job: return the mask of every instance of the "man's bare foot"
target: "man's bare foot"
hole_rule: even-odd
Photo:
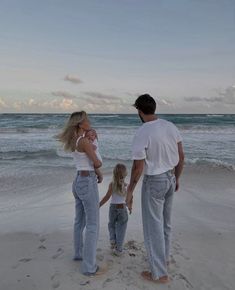
[[[150,281],[154,283],[160,283],[164,284],[169,282],[170,281],[168,276],[164,276],[160,277],[157,279],[153,279],[151,272],[147,271],[143,271],[141,274],[142,277],[146,280]]]
[[[107,265],[102,265],[104,266],[98,266],[98,268],[95,274],[95,276],[99,276],[105,274],[107,271],[108,270]]]

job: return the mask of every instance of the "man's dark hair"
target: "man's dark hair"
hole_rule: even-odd
[[[144,95],[140,95],[136,100],[134,104],[134,107],[139,110],[143,112],[144,114],[149,115],[154,114],[156,109],[156,103],[154,99],[148,94],[142,94]]]

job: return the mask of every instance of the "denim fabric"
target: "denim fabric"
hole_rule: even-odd
[[[110,204],[109,213],[109,221],[108,226],[110,238],[110,242],[113,244],[116,244],[116,249],[121,252],[123,249],[123,244],[124,242],[127,225],[128,219],[128,215],[126,207],[122,209],[118,209],[116,208],[116,204]]]
[[[75,211],[74,234],[74,239],[75,259],[82,259],[81,272],[85,274],[95,273],[97,269],[96,260],[96,253],[98,237],[99,229],[99,201],[97,181],[95,172],[90,172],[88,176],[84,177],[79,175],[78,174],[73,183],[73,192],[75,199]],[[85,227],[86,229],[83,243],[83,231]]]
[[[145,245],[153,279],[158,279],[159,277],[167,275],[167,270],[166,263],[169,259],[171,224],[171,213],[173,198],[173,192],[174,194],[176,184],[175,177],[170,171],[159,175],[145,175],[143,180],[142,189],[142,214],[144,238]]]

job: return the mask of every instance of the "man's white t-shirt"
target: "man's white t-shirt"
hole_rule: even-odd
[[[182,138],[176,126],[172,123],[168,121],[161,119],[156,119],[156,120],[147,122],[142,125],[138,130],[133,140],[132,149],[132,160],[140,160],[145,159],[145,175],[158,175],[173,169],[179,162],[178,143],[182,141]]]

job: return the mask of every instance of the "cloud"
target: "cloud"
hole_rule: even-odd
[[[98,92],[85,92],[85,95],[89,96],[89,98],[85,97],[81,97],[85,100],[91,103],[98,105],[113,105],[130,104],[124,98],[115,96],[110,94],[105,94]]]
[[[7,108],[8,106],[5,101],[1,98],[0,99],[0,108]]]
[[[66,99],[73,99],[77,98],[76,96],[72,94],[65,91],[56,91],[51,93],[53,96],[62,97]]]
[[[0,109],[3,109],[10,108],[16,111],[17,112],[49,112],[47,111],[56,112],[54,111],[62,112],[66,112],[75,110],[79,108],[78,104],[72,99],[64,98],[62,100],[57,98],[52,99],[48,98],[47,99],[35,100],[34,98],[30,98],[23,101],[15,101],[9,106],[2,107],[1,104],[1,98],[0,101]]]
[[[168,106],[173,105],[173,102],[168,100],[166,100],[162,98],[156,98],[156,101],[158,105],[164,105]]]
[[[184,100],[187,102],[199,102],[204,100],[205,98],[193,96],[191,97],[184,97]]]
[[[93,98],[100,99],[115,100],[121,100],[121,98],[110,94],[105,94],[98,92],[85,92],[85,94]]]
[[[59,105],[60,108],[63,109],[68,110],[73,108],[74,104],[73,105],[73,100],[71,99],[63,99],[61,103]]]
[[[69,75],[69,74],[65,76],[64,80],[67,81],[72,82],[70,83],[79,84],[84,82],[78,77],[73,75]]]
[[[164,106],[170,106],[174,105],[173,102],[162,97],[155,97],[150,94],[155,100],[157,104],[157,105]],[[143,92],[141,93],[133,93],[135,94],[127,92],[127,95],[133,97],[135,97],[135,99],[139,97],[139,96],[143,94]],[[131,102],[134,103],[134,102],[135,101]]]
[[[35,99],[31,98],[28,100],[28,105],[31,106],[37,106],[38,104],[38,103]]]
[[[211,98],[205,97],[198,97],[194,96],[190,97],[185,97],[184,100],[188,102],[199,102],[218,103],[222,103],[228,105],[235,105],[235,85],[234,85],[227,88],[222,92],[218,92],[218,96],[212,97]]]
[[[235,104],[235,85],[233,85],[231,86],[227,88],[226,88],[224,92],[221,92],[219,93],[223,102],[224,100],[226,104]]]

